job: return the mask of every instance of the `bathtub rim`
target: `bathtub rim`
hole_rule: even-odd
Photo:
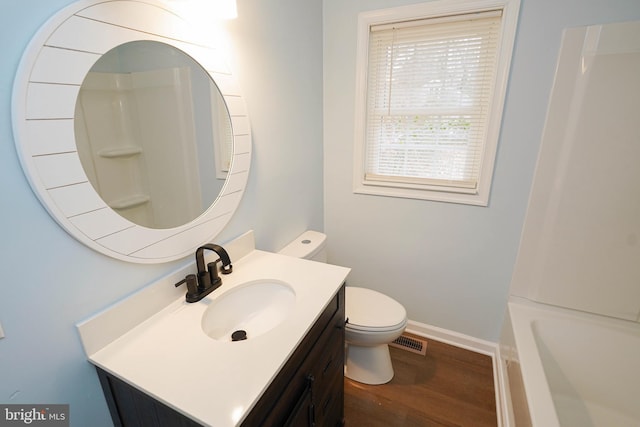
[[[634,336],[640,327],[639,323],[631,320],[602,315],[534,301],[510,294],[507,306],[507,313],[515,346],[511,353],[518,364],[524,387],[525,396],[533,426],[560,427],[560,423],[542,361],[538,352],[538,345],[534,334],[535,324],[542,319],[554,318],[560,320],[574,321],[625,333],[630,331]]]
[[[519,365],[526,399],[532,424],[534,426],[560,427],[560,425],[551,392],[533,333],[533,322],[541,316],[548,316],[550,311],[555,311],[555,307],[533,302],[522,297],[510,296],[507,306],[515,343],[514,355]]]

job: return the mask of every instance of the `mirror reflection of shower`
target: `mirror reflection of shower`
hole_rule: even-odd
[[[150,228],[171,228],[183,225],[198,217],[214,203],[225,181],[233,149],[231,122],[224,100],[208,74],[187,55],[171,46],[151,41],[139,41],[121,45],[102,56],[87,75],[82,85],[76,105],[75,120],[75,134],[79,157],[90,182],[106,203],[122,216],[135,223]]]

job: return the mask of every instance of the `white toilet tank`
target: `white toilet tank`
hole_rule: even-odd
[[[292,241],[279,251],[280,254],[326,263],[327,259],[326,252],[326,234],[315,231],[308,230]]]

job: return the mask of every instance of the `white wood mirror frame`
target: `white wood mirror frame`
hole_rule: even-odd
[[[251,133],[244,100],[222,53],[194,32],[191,25],[176,14],[164,3],[154,0],[83,0],[64,8],[46,22],[36,34],[26,49],[18,68],[13,90],[12,111],[13,130],[17,151],[25,173],[34,192],[55,220],[72,236],[94,250],[117,259],[139,263],[161,263],[189,256],[201,244],[210,241],[224,228],[239,205],[248,178],[251,156]],[[76,148],[74,132],[74,113],[77,96],[85,75],[102,54],[121,44],[138,40],[150,40],[165,43],[181,50],[198,62],[210,75],[223,95],[232,121],[234,146],[230,171],[220,195],[204,214],[187,224],[170,229],[151,229],[130,222],[108,207],[94,189],[82,167]]]

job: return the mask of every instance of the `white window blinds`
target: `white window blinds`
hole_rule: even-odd
[[[476,191],[482,162],[497,64],[497,54],[502,12],[498,10],[372,26],[369,37],[365,158],[365,182],[375,181],[375,185],[437,189],[472,193]]]

